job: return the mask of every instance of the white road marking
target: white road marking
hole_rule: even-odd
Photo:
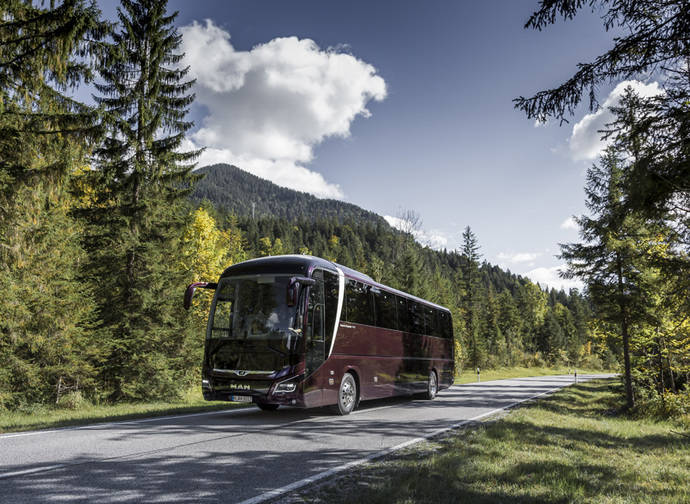
[[[64,427],[47,430],[41,430],[7,434],[0,434],[0,440],[16,437],[30,436],[37,435],[48,434],[56,432],[74,430],[84,430],[103,427],[105,426],[134,424],[190,417],[201,416],[210,416],[220,414],[229,414],[233,415],[243,412],[250,411],[250,408],[240,407],[236,408],[206,412],[185,414],[170,416],[159,416],[150,418],[126,420],[122,421],[97,423],[70,427]]]
[[[421,437],[415,438],[356,460],[317,474],[292,483],[288,485],[266,492],[252,498],[242,501],[237,504],[258,504],[303,487],[356,466],[384,456],[412,445],[436,436],[440,434],[460,427],[469,423],[503,411],[523,402],[528,401],[564,388],[564,386],[559,386],[529,397],[514,402],[505,406],[476,416],[437,430]]]
[[[65,466],[59,464],[57,465],[47,466],[43,466],[39,468],[35,468],[17,471],[10,473],[6,473],[0,474],[0,479],[16,476],[24,475],[60,468]]]

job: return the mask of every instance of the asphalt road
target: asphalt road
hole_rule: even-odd
[[[357,411],[346,417],[336,416],[325,410],[280,409],[271,413],[252,408],[239,410],[176,416],[44,431],[0,435],[0,503],[65,502],[259,502],[278,489],[293,488],[310,478],[331,477],[335,469],[468,420],[473,420],[524,400],[572,384],[572,375],[494,381],[457,386],[442,391],[434,402],[405,398],[362,403]],[[600,376],[579,376],[583,380]]]

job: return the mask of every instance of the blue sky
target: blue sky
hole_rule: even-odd
[[[469,224],[477,235],[484,259],[553,286],[569,286],[556,278],[558,243],[577,240],[577,230],[565,223],[571,215],[584,213],[584,175],[600,147],[597,131],[606,121],[605,111],[590,115],[584,106],[568,125],[537,125],[513,108],[511,99],[559,84],[573,73],[577,62],[590,60],[610,47],[613,35],[604,31],[597,13],[584,12],[573,21],[559,23],[541,32],[523,30],[524,22],[537,6],[536,0],[515,0],[474,2],[381,0],[340,2],[259,0],[185,2],[172,0],[169,8],[180,12],[177,24],[184,36],[185,58],[198,82],[192,116],[196,125],[189,144],[208,147],[202,162],[225,161],[282,184],[324,196],[335,196],[386,216],[396,216],[402,208],[416,211],[422,217],[425,236],[419,238],[450,249],[458,247],[463,228]],[[598,90],[603,103],[609,94],[611,104],[622,88],[613,83]],[[634,83],[642,91],[656,92],[653,83]],[[106,15],[113,13],[113,2],[101,4]]]

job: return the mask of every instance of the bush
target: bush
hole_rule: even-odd
[[[546,367],[547,363],[543,356],[542,356],[541,352],[537,352],[533,354],[525,353],[521,363],[527,368],[536,367]]]
[[[690,418],[690,390],[673,393],[668,390],[661,394],[654,390],[650,390],[648,395],[640,397],[637,402],[634,412],[636,416],[649,417],[661,419],[676,419],[687,422]]]
[[[581,359],[580,363],[580,367],[587,369],[598,370],[604,370],[604,364],[602,360],[599,356],[595,355],[588,355]]]
[[[89,405],[89,401],[82,395],[81,391],[77,390],[77,391],[68,392],[60,396],[57,402],[57,407],[63,409],[68,409],[75,410],[83,407]]]

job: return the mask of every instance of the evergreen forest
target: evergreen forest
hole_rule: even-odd
[[[590,214],[578,218],[583,242],[563,245],[561,254],[571,267],[566,274],[584,281],[584,292],[550,290],[485,261],[469,215],[458,250],[434,250],[415,241],[411,233],[393,229],[382,217],[351,204],[284,189],[227,164],[194,169],[199,152],[183,150],[185,136],[193,126],[188,117],[194,82],[180,66],[181,36],[165,0],[121,0],[116,23],[105,21],[95,4],[82,0],[46,2],[7,0],[0,6],[0,377],[0,410],[18,410],[37,403],[69,407],[85,402],[101,404],[177,397],[199,384],[209,295],[200,292],[191,311],[181,308],[185,286],[196,281],[214,281],[226,267],[249,258],[285,254],[312,254],[361,271],[380,282],[451,308],[453,316],[457,369],[549,365],[621,371],[630,408],[654,408],[662,414],[690,407],[690,368],[688,172],[690,93],[688,65],[670,76],[667,95],[652,101],[627,93],[609,133],[615,142],[589,173],[586,190]],[[516,106],[539,120],[567,113],[570,94],[557,93],[516,100]],[[93,87],[95,105],[76,101],[74,89],[86,85]],[[553,21],[559,11],[533,18],[534,28]],[[547,2],[567,9],[572,2]]]

